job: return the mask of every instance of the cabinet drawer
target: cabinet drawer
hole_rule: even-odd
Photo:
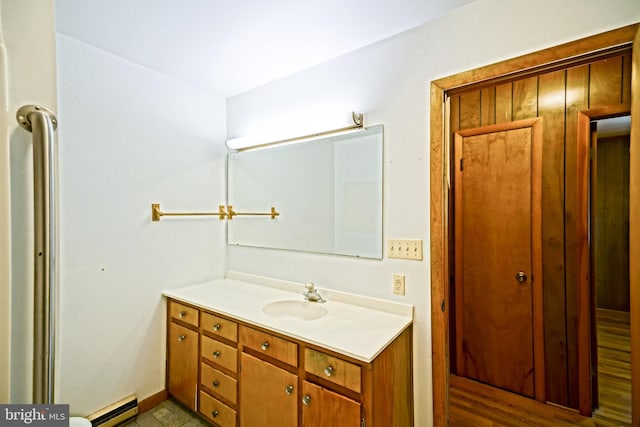
[[[236,411],[204,392],[200,391],[200,403],[199,410],[201,414],[212,420],[221,427],[236,427]]]
[[[211,338],[205,336],[201,336],[201,356],[206,359],[233,372],[237,372],[237,349]]]
[[[361,392],[361,370],[360,366],[315,350],[307,348],[305,350],[305,371],[344,387],[359,393]]]
[[[237,331],[238,327],[237,323],[214,315],[209,313],[203,312],[202,315],[202,326],[204,330],[234,342],[237,342]]]
[[[297,344],[280,338],[245,326],[240,326],[240,340],[242,345],[295,367],[298,365],[298,349]]]
[[[229,376],[206,364],[202,363],[201,366],[201,384],[209,388],[234,404],[237,404],[237,380]]]
[[[199,326],[199,310],[179,303],[172,300],[170,300],[169,306],[169,310],[171,318],[177,319],[197,327]]]

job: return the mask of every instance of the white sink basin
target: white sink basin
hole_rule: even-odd
[[[285,318],[306,321],[315,320],[323,317],[327,314],[327,310],[320,303],[316,302],[289,300],[270,302],[263,306],[262,310],[267,315],[276,318]]]

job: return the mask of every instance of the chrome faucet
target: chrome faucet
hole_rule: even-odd
[[[306,290],[303,294],[306,300],[312,302],[317,302],[324,303],[325,301],[315,288],[315,287],[314,283],[310,282],[304,285]]]

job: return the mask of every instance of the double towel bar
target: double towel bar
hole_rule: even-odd
[[[152,211],[152,221],[156,222],[159,221],[162,216],[217,216],[221,220],[227,219],[232,220],[234,216],[270,216],[272,220],[276,217],[280,215],[280,213],[276,211],[276,207],[271,207],[269,212],[236,212],[231,205],[219,205],[219,208],[217,212],[163,212],[160,208],[160,204],[156,203],[151,205]]]

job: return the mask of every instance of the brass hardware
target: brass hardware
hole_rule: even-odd
[[[220,351],[214,351],[213,353],[213,357],[216,358],[217,358],[221,355]]]
[[[520,271],[521,272],[516,273],[515,277],[518,282],[521,283],[525,283],[527,280],[527,276],[524,272]]]
[[[213,330],[215,331],[219,331],[221,328],[221,324],[217,324],[219,323],[213,325]]]
[[[286,394],[291,395],[293,394],[294,387],[293,385],[289,385],[285,387],[285,390]]]
[[[218,410],[214,410],[213,412],[212,410],[212,417],[215,418],[219,415],[219,411]]]
[[[187,312],[186,311],[182,311],[179,313],[179,317],[182,318],[186,316]]]
[[[220,384],[221,383],[217,380],[214,380],[213,382],[213,386],[214,388],[219,386]]]
[[[276,218],[275,217],[281,215],[276,210],[275,206],[270,208],[270,212],[266,213],[260,212],[261,213],[241,212],[237,212],[233,211],[233,207],[229,204],[227,207],[227,215],[229,220],[232,220],[234,216],[270,216],[272,220]]]
[[[210,216],[219,215],[220,219],[224,219],[223,213],[224,212],[174,212],[172,213],[160,211],[160,204],[156,203],[151,204],[152,210],[152,221],[156,222],[159,221],[162,216]]]
[[[309,395],[305,395],[302,399],[302,403],[306,406],[309,406],[311,401],[311,397]]]
[[[264,352],[265,351],[269,348],[269,343],[265,341],[265,342],[262,343],[261,348]]]
[[[238,151],[245,151],[260,148],[264,148],[273,146],[283,144],[312,139],[335,134],[356,130],[364,128],[364,118],[362,113],[358,113],[352,112],[352,120],[354,124],[346,127],[306,135],[270,142],[257,144],[252,146],[244,147],[231,150]],[[227,142],[227,148],[230,148]]]
[[[178,337],[178,341],[182,341],[186,339],[186,336],[185,335],[181,335]]]
[[[329,377],[331,377],[333,375],[334,371],[335,370],[333,366],[327,366],[324,370],[324,374]]]
[[[160,208],[160,203],[154,203],[151,205],[152,213],[152,222],[158,222],[164,216],[216,216],[216,214],[221,221],[227,218],[230,220],[235,216],[270,216],[272,220],[280,214],[275,207],[271,207],[270,212],[265,213],[261,212],[251,213],[253,212],[237,212],[233,211],[233,207],[229,204],[225,209],[225,205],[219,205],[217,212],[163,212]]]

